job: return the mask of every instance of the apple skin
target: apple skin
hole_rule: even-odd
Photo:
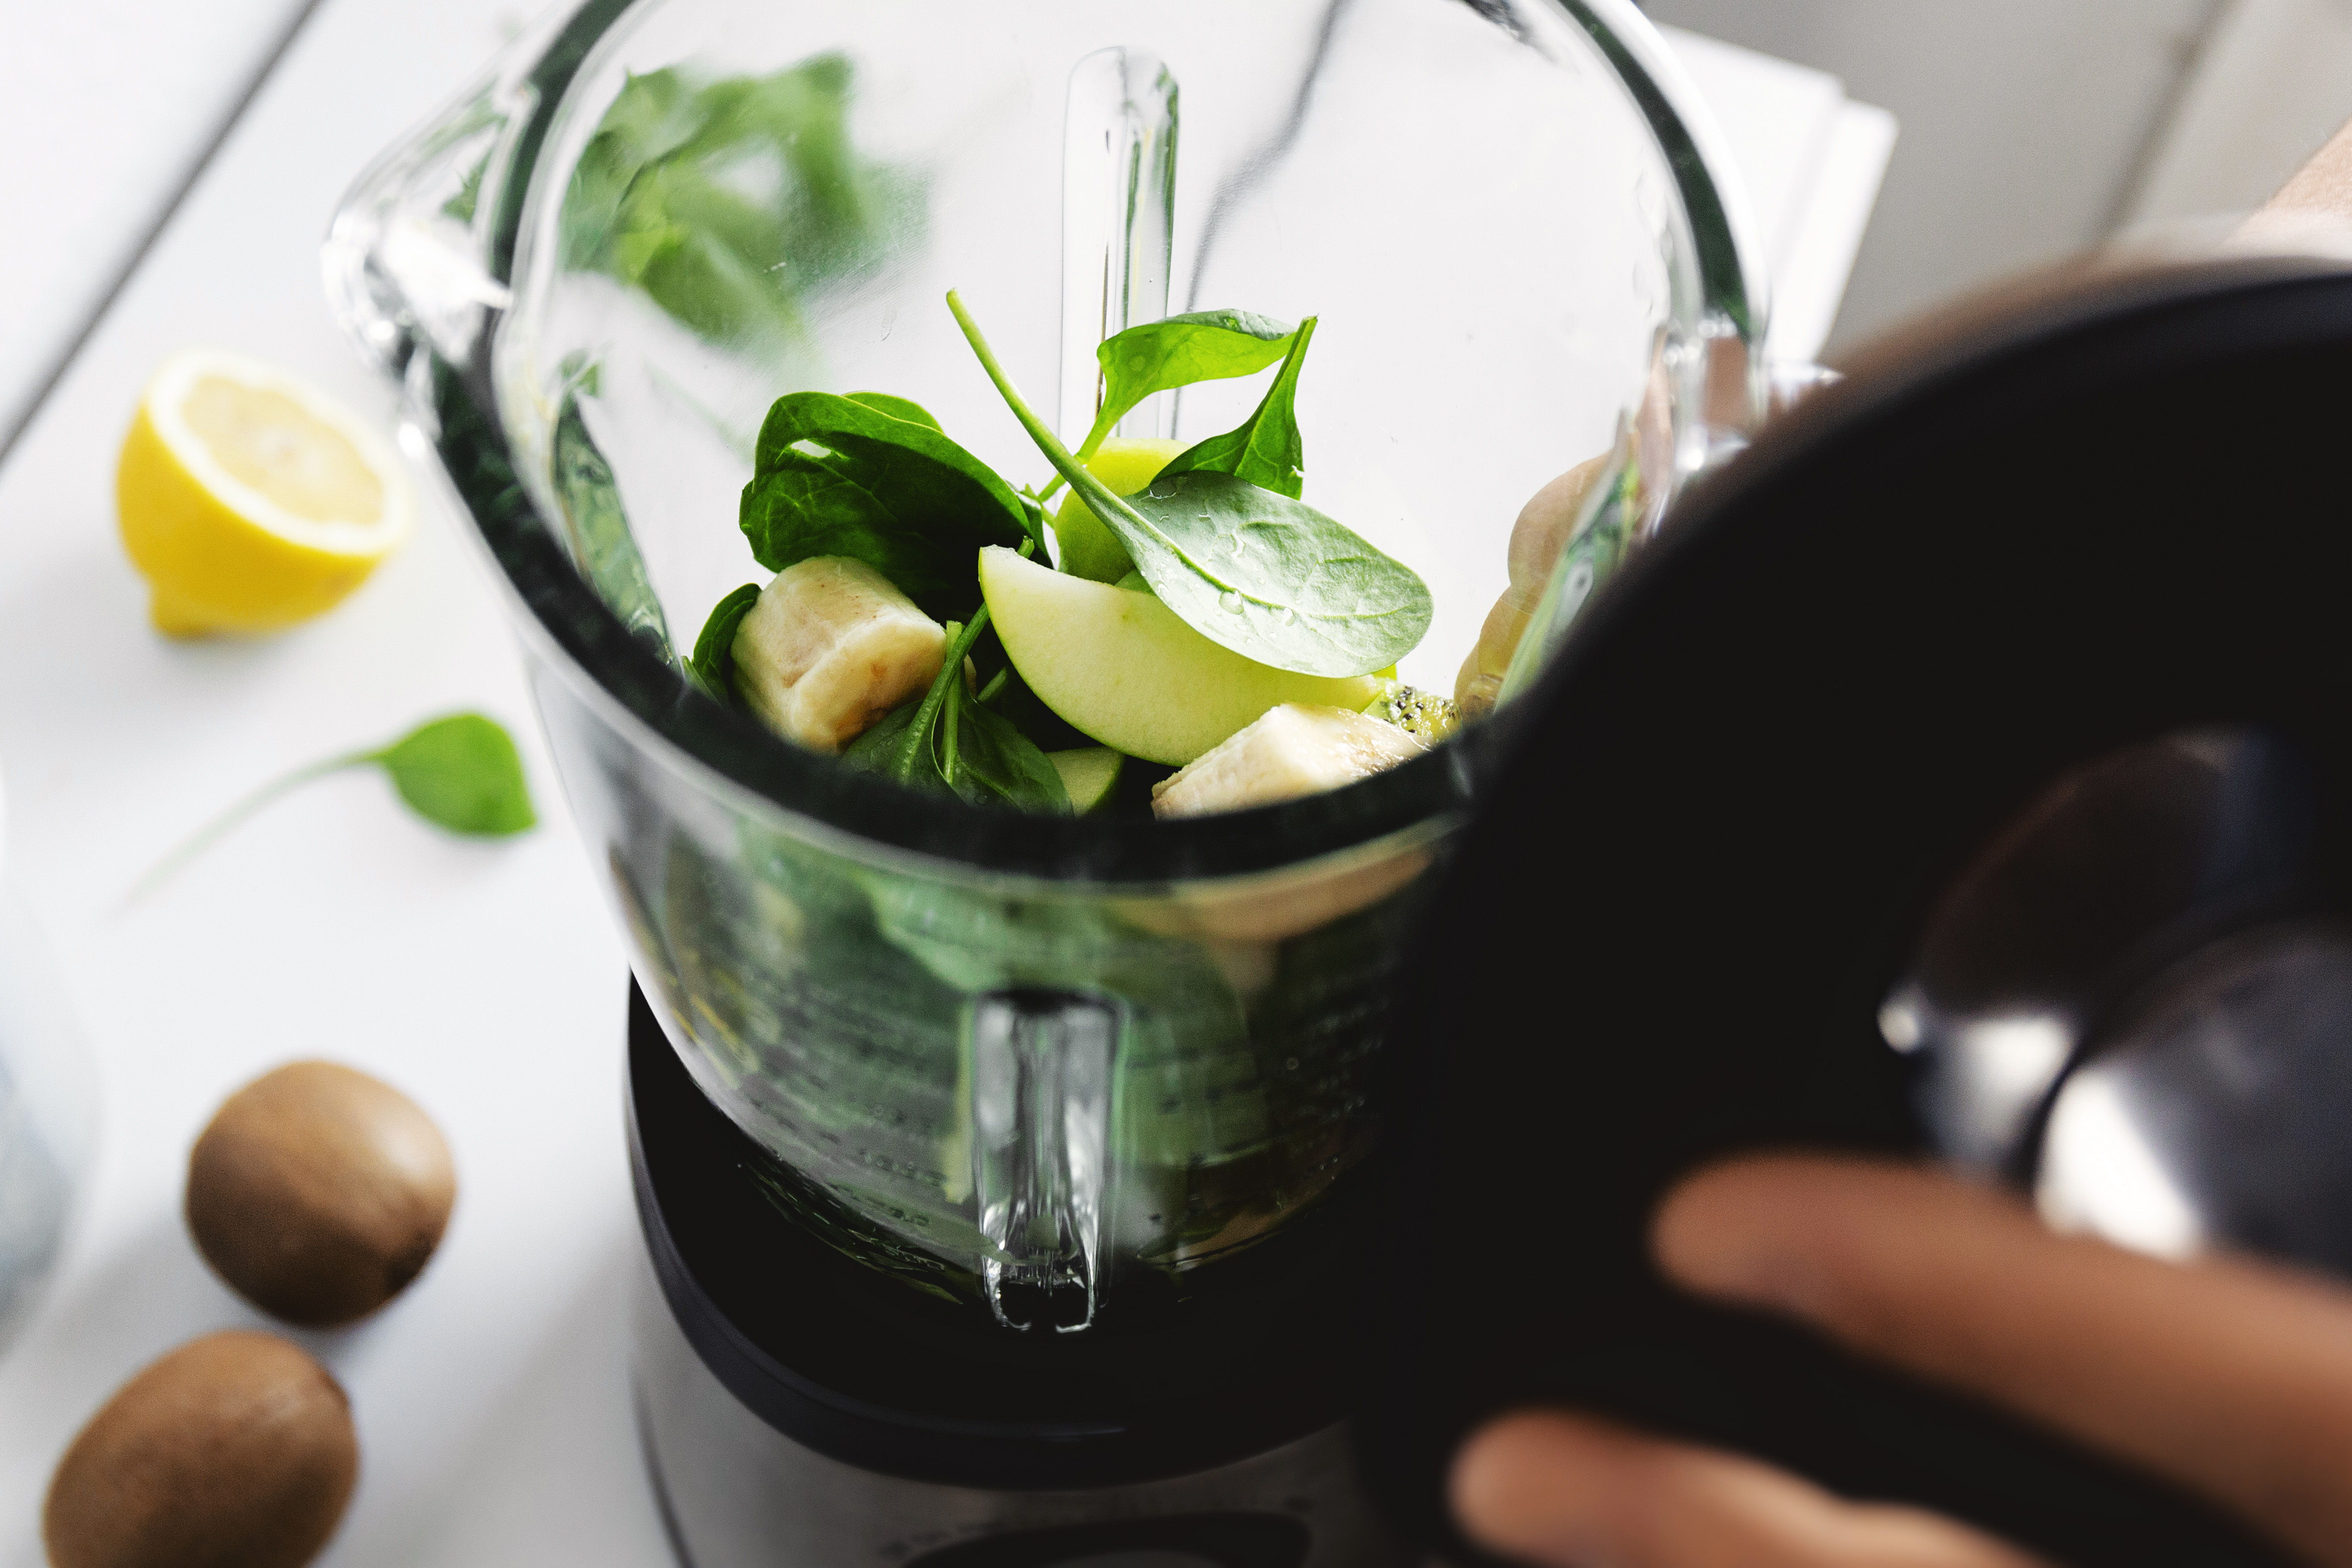
[[[1206,752],[1279,704],[1297,703],[1360,710],[1381,693],[1376,677],[1318,678],[1279,669],[1244,658],[1206,639],[1151,595],[1079,578],[1025,560],[1012,549],[991,546],[979,552],[979,580],[995,628],[1013,664],[1035,695],[1064,720],[1104,746],[1150,761],[1180,766]]]
[[[1097,582],[1115,583],[1134,569],[1127,550],[1114,533],[1075,492],[1067,495],[1053,521],[1062,572]],[[1170,461],[1188,448],[1186,443],[1166,439],[1109,437],[1087,462],[1084,467],[1117,496],[1130,496],[1145,489]]]

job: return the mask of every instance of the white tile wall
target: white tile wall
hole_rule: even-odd
[[[2197,64],[2176,113],[2156,141],[2143,182],[2130,201],[2126,216],[2136,226],[2244,211],[2261,203],[2352,114],[2352,0],[2230,0]]]

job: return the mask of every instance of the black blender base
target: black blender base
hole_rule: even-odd
[[[686,1568],[1045,1568],[1129,1561],[1161,1568],[1403,1568],[1411,1560],[1373,1521],[1357,1485],[1347,1435],[1337,1426],[1238,1464],[1161,1481],[1080,1490],[1015,1491],[952,1487],[880,1474],[828,1458],[776,1431],[733,1397],[684,1338],[648,1270],[641,1275],[634,1337],[637,1407],[644,1447],[675,1550]]]
[[[935,1302],[834,1254],[764,1201],[741,1166],[759,1152],[698,1090],[634,987],[629,1060],[633,1166],[647,1244],[634,1315],[635,1381],[641,1438],[674,1547],[688,1568],[1041,1568],[1129,1562],[1158,1568],[1402,1568],[1412,1560],[1376,1515],[1358,1482],[1349,1435],[1313,1384],[1261,1372],[1265,1360],[1293,1353],[1283,1335],[1237,1342],[1231,1324],[1212,1322],[1197,1344],[1173,1335],[1031,1337],[1000,1328],[980,1312]],[[989,1404],[1007,1385],[1004,1368],[973,1367],[992,1354],[1035,1358],[1028,1405],[1000,1415]],[[1202,1391],[1193,1407],[1155,1394],[1161,1379],[1120,1373],[1120,1362],[1140,1357]],[[1298,1333],[1339,1339],[1335,1309],[1311,1293],[1293,1306]],[[1229,1373],[1236,1364],[1265,1391],[1254,1408]]]

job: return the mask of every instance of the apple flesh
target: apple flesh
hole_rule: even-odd
[[[1075,815],[1087,815],[1099,808],[1109,797],[1120,778],[1126,757],[1109,747],[1093,746],[1045,752],[1045,757],[1061,777]]]
[[[1181,766],[1202,755],[1277,706],[1294,702],[1360,710],[1381,693],[1383,684],[1373,677],[1318,678],[1276,668],[1235,654],[1201,636],[1153,595],[1054,571],[1002,546],[980,551],[978,577],[995,628],[1013,664],[1034,694],[1065,721],[1099,743],[1129,755]]]
[[[1066,497],[1053,521],[1062,572],[1097,582],[1115,583],[1134,570],[1131,559],[1118,538],[1074,491]],[[1161,439],[1110,437],[1086,461],[1085,468],[1117,496],[1130,496],[1145,489],[1167,464],[1187,448],[1186,443]]]

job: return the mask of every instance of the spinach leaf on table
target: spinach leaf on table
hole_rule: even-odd
[[[1343,677],[1368,673],[1391,664],[1418,645],[1433,616],[1430,592],[1417,574],[1336,521],[1298,500],[1225,473],[1203,470],[1160,478],[1131,498],[1118,498],[1080,464],[1020,396],[959,297],[952,290],[947,300],[990,376],[1038,447],[1099,519],[1118,535],[1155,595],[1189,625],[1220,645],[1264,664],[1317,676]]]
[[[1041,514],[985,465],[930,425],[880,410],[869,401],[806,391],[781,397],[771,409],[758,439],[753,477],[741,492],[740,525],[759,563],[775,573],[814,556],[845,556],[865,561],[935,618],[962,617],[978,601],[976,551],[988,543],[1013,546],[1043,535]],[[920,412],[902,399],[887,401]]]
[[[537,820],[516,746],[504,727],[478,713],[459,713],[428,722],[365,758],[384,768],[401,798],[418,815],[450,832],[475,837],[508,837],[533,827]]]
[[[237,801],[181,843],[152,868],[123,897],[124,909],[142,901],[185,866],[271,803],[315,780],[366,765],[383,768],[404,803],[419,816],[446,831],[469,837],[507,837],[531,829],[538,820],[518,750],[507,730],[484,715],[466,711],[432,720],[383,746],[328,757],[285,773]]]
[[[1225,473],[1296,500],[1303,493],[1303,440],[1296,419],[1295,396],[1301,366],[1318,321],[1311,317],[1302,321],[1293,337],[1281,370],[1251,417],[1236,430],[1205,439],[1182,452],[1162,469],[1160,478],[1195,471]]]
[[[1297,329],[1270,318],[1235,310],[1188,313],[1127,329],[1104,342],[1097,351],[1103,379],[1103,400],[1092,430],[1077,450],[1080,461],[1092,455],[1123,418],[1150,395],[1203,381],[1248,375],[1283,359]]]
[[[763,589],[760,584],[747,584],[730,593],[715,605],[699,634],[688,664],[688,674],[710,696],[724,704],[733,706],[734,641],[742,620],[756,605]]]

